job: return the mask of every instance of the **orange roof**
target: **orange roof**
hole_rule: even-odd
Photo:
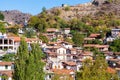
[[[110,46],[108,45],[96,45],[97,48],[108,48]]]
[[[21,41],[21,37],[9,37],[7,38],[14,39],[15,42],[20,42]],[[40,39],[37,38],[25,38],[26,41],[36,41]]]
[[[73,70],[63,69],[53,69],[52,71],[56,74],[61,74],[66,75],[64,74],[68,75],[72,73],[74,73],[74,71]]]
[[[84,47],[95,47],[96,44],[84,44]]]
[[[100,34],[89,34],[91,35],[88,37],[93,38],[100,36]]]
[[[108,67],[107,69],[107,73],[108,72],[113,74],[116,73],[116,70],[110,67]]]
[[[51,55],[56,56],[58,55],[54,52],[48,51],[46,51],[47,54],[53,56]]]
[[[7,37],[13,39],[14,39],[15,42],[20,42],[21,38],[19,37]]]
[[[26,41],[36,41],[41,39],[35,38],[27,38]]]
[[[50,32],[56,32],[58,30],[55,28],[49,28],[45,31]]]
[[[10,66],[14,63],[12,62],[0,62],[0,66],[5,66],[6,65]]]
[[[5,75],[9,77],[12,77],[13,75],[12,76],[13,72],[14,71],[10,70],[8,71],[0,71],[0,74]]]
[[[88,55],[92,56],[92,52],[88,51],[84,51],[82,55]]]
[[[105,45],[93,44],[84,44],[84,47],[90,47],[103,48],[108,48],[109,46],[110,45]]]
[[[66,64],[71,66],[75,66],[77,64],[74,62],[63,62]]]

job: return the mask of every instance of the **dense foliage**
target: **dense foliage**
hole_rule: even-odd
[[[1,23],[0,21],[0,31],[1,33],[5,33],[6,31],[4,24],[5,23]]]
[[[118,80],[116,76],[116,74],[112,74],[107,72],[107,67],[108,69],[107,63],[106,63],[104,58],[100,56],[97,56],[95,62],[90,61],[92,60],[87,59],[84,61],[83,66],[80,70],[80,72],[77,72],[77,74],[76,79],[79,80],[109,80],[113,79],[114,80]]]
[[[0,11],[0,20],[4,20],[4,16]]]
[[[120,52],[120,39],[117,39],[113,41],[110,46],[110,49],[115,52]]]
[[[84,35],[77,32],[76,31],[73,35],[73,38],[72,39],[75,45],[78,46],[82,46],[84,38]]]
[[[14,53],[8,53],[10,54],[5,54],[2,58],[3,61],[14,61],[15,55]]]
[[[28,46],[24,39],[22,37],[21,43],[20,41],[20,46],[17,53],[15,61],[15,66],[14,79],[17,80],[44,80],[43,77],[44,79],[44,74],[43,69],[44,63],[41,61],[42,57],[42,52],[38,44],[34,44],[31,46],[32,50],[30,51],[28,51]]]

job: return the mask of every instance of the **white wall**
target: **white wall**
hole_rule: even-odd
[[[70,33],[70,30],[64,30],[66,31],[63,33],[68,34]]]
[[[0,71],[7,70],[12,70],[12,67],[10,66],[9,65],[7,69],[6,70],[5,66],[0,66]]]
[[[71,45],[64,45],[65,48],[70,49],[74,47]]]
[[[57,54],[66,54],[66,49],[61,47],[62,48],[58,48],[57,50]]]

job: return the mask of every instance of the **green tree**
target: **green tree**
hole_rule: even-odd
[[[81,31],[82,30],[84,25],[86,25],[84,23],[77,19],[72,19],[70,22],[70,27],[72,30]]]
[[[2,59],[2,61],[14,61],[15,54],[11,53],[9,54],[5,54]]]
[[[31,38],[35,37],[36,34],[33,28],[27,28],[27,30],[23,31],[26,33],[24,33],[27,38]]]
[[[48,41],[49,41],[47,37],[41,33],[39,35],[39,39],[41,39],[44,43],[48,43]]]
[[[14,34],[18,34],[19,25],[18,27],[18,25],[14,25],[14,26],[8,29],[8,31],[14,33]]]
[[[22,38],[20,44],[20,46],[19,46],[17,54],[15,60],[15,68],[14,72],[15,70],[14,75],[14,79],[17,80],[26,80],[26,76],[27,77],[30,75],[26,75],[26,68],[28,63],[27,62],[29,61],[27,61],[29,57],[28,50],[28,48],[27,43],[26,43],[24,38]]]
[[[99,55],[95,57],[97,58],[96,59],[95,62],[93,62],[89,60],[88,59],[83,62],[83,66],[80,70],[80,72],[77,72],[77,80],[111,80],[112,77],[113,79],[114,80],[119,80],[117,79],[116,79],[116,75],[118,74],[112,74],[107,71],[107,69],[108,67],[106,62],[105,61],[104,57],[103,57]]]
[[[40,20],[39,19],[37,16],[32,16],[29,21],[29,23],[28,21],[29,26],[33,27],[37,26],[35,25],[38,24]]]
[[[17,80],[44,80],[44,74],[43,70],[44,64],[42,61],[42,59],[43,55],[41,50],[38,44],[32,44],[31,47],[33,49],[29,50],[28,51],[28,47],[27,44],[23,38],[22,37],[20,44],[20,46],[17,53],[15,62],[15,66],[14,79]]]
[[[80,32],[76,32],[73,34],[73,38],[72,39],[75,45],[78,46],[82,46],[83,40],[84,42],[84,38],[83,34],[78,33]]]
[[[5,23],[0,23],[0,31],[1,33],[5,33],[6,31],[4,24]]]
[[[33,78],[29,79],[26,80],[44,80],[44,74],[45,76],[43,69],[45,63],[42,62],[42,59],[44,56],[38,44],[33,44],[31,45],[32,49],[31,54],[30,52],[32,59],[30,60],[30,64],[31,65],[31,60],[32,61],[34,65],[35,66],[33,70],[32,69],[33,75],[32,74]],[[31,66],[30,67],[30,69],[33,67]],[[32,55],[33,55],[33,56],[32,57]],[[29,73],[29,70],[28,71]]]
[[[4,20],[4,16],[0,11],[0,20]]]
[[[42,10],[42,12],[46,12],[46,7],[43,7]]]
[[[65,41],[69,43],[73,44],[73,40],[69,38],[65,38]]]
[[[53,11],[54,15],[59,16],[61,14],[61,10],[59,9],[54,9]]]
[[[70,10],[70,6],[66,6],[64,9],[65,11],[69,11]]]
[[[117,39],[113,41],[110,46],[110,49],[115,52],[120,52],[120,39]]]

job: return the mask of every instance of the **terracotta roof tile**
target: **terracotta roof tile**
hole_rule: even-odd
[[[75,66],[77,64],[74,62],[63,62],[66,64],[70,66]]]
[[[56,74],[64,74],[68,75],[72,73],[74,73],[74,71],[73,70],[63,69],[53,69],[52,71]]]
[[[8,71],[0,71],[0,74],[5,75],[9,77],[12,77],[13,75],[12,76],[13,72],[14,71],[10,70]]]
[[[90,34],[89,38],[90,37],[91,38],[95,38],[101,35],[99,34]]]
[[[56,32],[58,30],[55,28],[49,28],[45,31],[50,32]]]
[[[10,66],[15,62],[0,62],[0,66],[5,66],[6,65]]]
[[[84,47],[90,47],[103,48],[108,48],[109,46],[110,45],[105,45],[93,44],[84,44]]]
[[[107,72],[114,74],[116,73],[116,70],[110,67],[108,67],[107,70]]]

